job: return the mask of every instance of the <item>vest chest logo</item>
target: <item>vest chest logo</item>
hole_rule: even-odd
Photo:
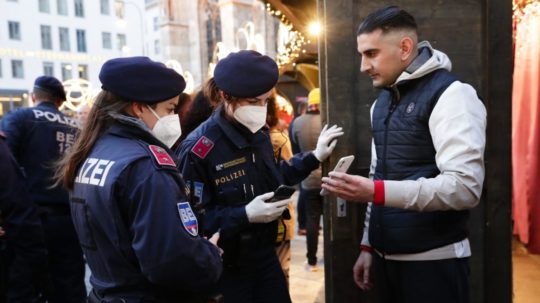
[[[174,161],[170,155],[168,154],[166,150],[159,146],[155,145],[150,145],[148,146],[158,165],[165,166],[169,166],[176,167],[176,165]]]
[[[246,175],[245,171],[244,169],[240,169],[240,170],[233,172],[229,174],[215,179],[215,182],[216,186],[222,184],[230,182],[239,178]]]
[[[204,136],[202,136],[196,143],[191,150],[194,154],[198,156],[199,158],[204,159],[214,146],[214,143],[209,139]]]
[[[216,165],[216,171],[221,171],[221,170],[229,168],[246,162],[246,157],[243,157],[229,161],[225,163],[219,164]]]
[[[189,203],[187,202],[178,202],[177,205],[178,212],[183,226],[184,228],[190,235],[194,237],[198,236],[198,222],[196,217],[191,208]]]
[[[76,183],[93,185],[103,187],[106,181],[109,171],[116,161],[111,161],[102,159],[92,158],[87,158],[79,170],[74,182]]]
[[[409,114],[413,112],[415,108],[415,104],[414,102],[410,102],[407,107],[406,109],[406,113]]]

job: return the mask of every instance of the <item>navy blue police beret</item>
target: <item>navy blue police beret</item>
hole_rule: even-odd
[[[231,53],[226,57],[220,60],[217,64],[214,71],[214,80],[218,88],[228,94],[234,97],[245,98],[257,97],[271,90],[276,85],[279,75],[278,67],[274,60],[269,57],[252,50],[240,50],[242,51]]]
[[[50,76],[41,76],[37,78],[36,79],[34,83],[34,88],[37,88],[63,100],[66,100],[66,94],[64,88],[62,84],[57,78]]]
[[[184,78],[174,70],[165,66],[163,63],[153,61],[147,57],[138,56],[140,57],[131,57],[117,58],[106,61],[103,65],[99,74],[99,78],[102,84],[102,89],[108,91],[129,101],[135,101],[148,104],[153,104],[170,99],[181,94],[186,86]]]

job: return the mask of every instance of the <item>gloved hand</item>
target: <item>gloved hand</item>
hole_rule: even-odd
[[[337,143],[337,138],[344,134],[342,127],[338,127],[336,124],[331,127],[327,129],[328,125],[325,125],[321,132],[317,142],[316,148],[313,152],[316,158],[321,162],[327,159],[331,154],[335,147]]]
[[[272,221],[278,218],[283,212],[285,210],[290,199],[283,200],[275,202],[269,203],[263,202],[275,196],[273,192],[270,192],[265,194],[255,197],[245,208],[248,219],[250,223],[267,223]]]

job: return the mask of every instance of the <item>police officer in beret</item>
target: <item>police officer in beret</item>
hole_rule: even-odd
[[[218,279],[222,270],[220,252],[216,245],[218,235],[214,235],[209,241],[200,236],[198,223],[184,191],[185,187],[169,147],[173,145],[181,134],[178,116],[174,113],[180,94],[185,89],[185,81],[178,73],[161,63],[155,62],[146,57],[114,58],[104,63],[99,75],[102,86],[88,117],[86,124],[68,156],[64,160],[57,173],[71,193],[71,209],[78,236],[92,274],[90,281],[94,288],[89,297],[89,302],[197,302]]]
[[[215,95],[222,102],[211,117],[185,139],[178,150],[183,175],[195,201],[202,204],[206,212],[204,228],[207,235],[220,230],[220,240],[218,244],[224,251],[224,270],[219,286],[226,302],[267,302],[278,303],[291,301],[284,275],[275,252],[277,220],[286,208],[289,199],[268,204],[264,202],[273,197],[273,191],[281,184],[293,185],[299,182],[320,165],[331,153],[336,144],[333,140],[343,134],[342,129],[335,126],[323,131],[315,151],[296,155],[289,161],[276,162],[274,156],[266,122],[267,101],[278,79],[278,67],[272,59],[255,51],[243,50],[229,55],[217,63],[214,73],[214,77],[207,82],[206,89],[210,99]]]
[[[71,219],[70,214],[68,193],[61,185],[54,185],[53,177],[54,173],[53,164],[73,145],[77,129],[77,122],[57,110],[66,99],[64,88],[58,79],[48,76],[42,76],[35,79],[32,96],[35,107],[19,109],[6,115],[1,124],[1,129],[5,132],[10,149],[27,177],[29,192],[33,202],[37,205],[42,221],[49,258],[49,263],[54,289],[52,293],[46,294],[47,302],[84,302],[86,295],[84,280],[85,267],[83,257]]]
[[[0,226],[1,231],[0,236],[0,302],[38,302],[42,292],[46,289],[49,282],[46,269],[47,261],[47,254],[41,222],[37,214],[37,210],[29,195],[26,181],[1,132],[0,133],[0,183]]]

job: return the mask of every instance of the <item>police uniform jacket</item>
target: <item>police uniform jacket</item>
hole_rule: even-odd
[[[129,302],[188,302],[193,293],[202,293],[217,281],[221,273],[221,258],[217,248],[198,235],[198,224],[183,190],[184,186],[169,149],[153,136],[142,122],[134,118],[122,115],[115,115],[116,122],[97,141],[87,158],[78,170],[71,198],[71,210],[76,230],[85,255],[92,272],[91,283],[101,298],[121,298]]]
[[[50,187],[54,183],[52,179],[54,171],[52,167],[54,163],[74,142],[77,129],[77,122],[61,113],[52,102],[42,102],[35,107],[19,109],[5,116],[1,124],[1,128],[6,134],[8,144],[13,154],[27,176],[30,194],[34,202],[41,206],[62,206],[68,208],[68,193],[60,186]]]
[[[313,153],[297,154],[288,161],[276,162],[267,127],[262,129],[253,134],[245,127],[224,117],[224,109],[220,105],[211,117],[186,138],[178,151],[182,173],[192,196],[196,203],[201,203],[205,211],[204,231],[209,235],[220,230],[220,246],[224,251],[224,265],[249,264],[254,252],[258,250],[273,249],[276,238],[277,221],[265,224],[255,224],[249,223],[244,206],[257,196],[274,190],[281,184],[292,185],[298,183],[320,165]]]
[[[0,301],[2,301],[2,295],[6,294],[8,302],[33,302],[37,297],[37,291],[34,284],[45,283],[47,255],[41,223],[37,215],[36,206],[31,202],[24,177],[6,143],[4,138],[0,133],[0,182],[0,225],[6,232],[5,236],[0,238],[0,273],[6,280],[0,279]]]

